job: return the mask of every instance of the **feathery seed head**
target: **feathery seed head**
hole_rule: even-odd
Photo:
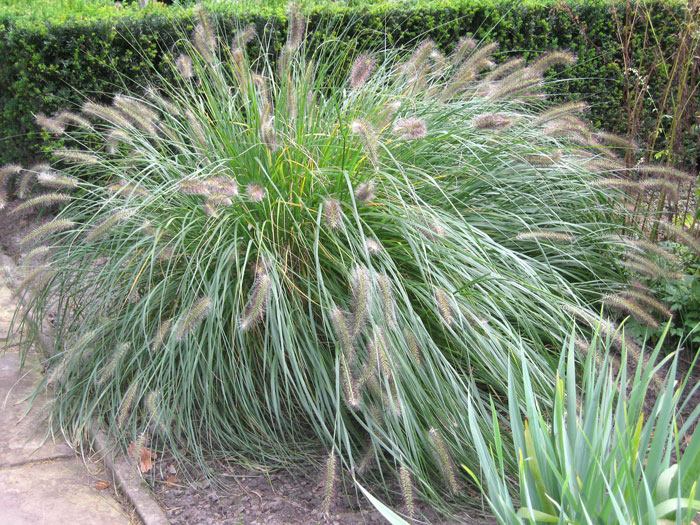
[[[335,306],[331,309],[330,315],[342,350],[348,361],[350,361],[350,356],[354,353],[353,349],[351,327],[348,319],[349,315],[339,307]]]
[[[72,221],[67,219],[54,219],[54,220],[46,223],[38,227],[24,237],[20,243],[23,246],[28,245],[55,233],[72,228],[76,224]]]
[[[82,112],[88,115],[99,118],[120,127],[127,129],[132,129],[133,127],[130,121],[121,113],[117,109],[98,104],[87,100],[82,107]]]
[[[635,169],[644,175],[651,175],[660,176],[678,183],[692,183],[698,178],[685,172],[669,166],[657,165],[643,165]]]
[[[423,120],[416,118],[401,118],[396,121],[393,127],[394,132],[401,135],[406,138],[412,139],[425,138],[427,130],[425,122]]]
[[[114,99],[114,106],[119,109],[122,114],[133,124],[144,132],[153,136],[157,136],[159,132],[159,127],[155,124],[159,119],[158,114],[145,104],[135,99],[121,95],[117,95]]]
[[[135,215],[136,210],[130,209],[123,210],[120,210],[113,213],[106,219],[99,224],[92,228],[85,238],[85,241],[89,243],[97,240],[110,233],[110,232],[114,227]]]
[[[204,9],[200,7],[196,10],[199,21],[192,33],[192,42],[201,56],[210,66],[214,64],[216,54],[217,42],[209,19]]]
[[[122,400],[121,406],[119,411],[117,423],[117,427],[121,429],[123,426],[130,412],[134,402],[136,395],[138,392],[139,384],[139,380],[134,380],[130,385],[125,394]]]
[[[376,134],[370,123],[363,119],[357,119],[351,123],[351,131],[359,136],[366,154],[368,158],[374,167],[377,168],[378,164],[378,156],[377,149],[378,147]]]
[[[27,268],[31,266],[33,261],[38,258],[41,258],[46,255],[49,251],[49,247],[45,246],[40,246],[33,249],[24,256],[22,261],[23,267]]]
[[[401,106],[401,102],[397,101],[393,101],[386,104],[379,116],[378,120],[379,124],[379,129],[383,130],[389,126],[393,120],[395,115]]]
[[[0,185],[4,185],[9,176],[18,174],[22,171],[22,167],[20,165],[12,164],[8,164],[0,167]]]
[[[55,171],[42,171],[37,175],[37,179],[40,184],[45,187],[73,189],[77,187],[79,183],[78,179],[65,175],[59,173]]]
[[[403,66],[403,74],[409,77],[414,77],[427,67],[429,58],[436,47],[435,41],[430,40],[423,40],[414,51],[409,59]]]
[[[504,129],[510,127],[512,124],[512,119],[504,114],[490,113],[492,114],[483,114],[476,117],[471,120],[471,123],[473,127],[480,130],[489,129]]]
[[[415,507],[413,495],[413,486],[411,478],[411,473],[405,465],[401,465],[399,472],[399,478],[404,506],[409,517],[412,519],[415,514]]]
[[[674,202],[678,202],[678,185],[669,180],[663,179],[646,179],[640,183],[643,190],[650,190],[664,192],[669,201]]]
[[[51,118],[46,116],[41,113],[36,113],[38,114],[34,114],[36,124],[48,131],[57,134],[61,134],[65,132],[65,127],[62,122],[55,118]]]
[[[351,88],[355,91],[364,85],[373,72],[376,66],[377,59],[368,54],[363,54],[358,56],[351,69],[349,80]]]
[[[49,207],[58,204],[62,204],[71,200],[71,196],[66,194],[48,193],[33,198],[16,207],[13,211],[13,213],[21,213],[23,212],[39,206],[44,206]]]
[[[176,341],[180,342],[186,338],[201,322],[210,313],[212,306],[212,302],[210,298],[205,296],[196,302],[179,322],[176,327],[174,333]]]
[[[636,193],[640,193],[644,191],[644,189],[640,183],[628,179],[618,178],[606,178],[602,179],[596,180],[591,183],[592,186],[602,188],[614,188],[627,190]]]
[[[635,150],[640,149],[638,145],[631,137],[627,138],[613,133],[599,131],[595,133],[595,137],[604,143],[610,146],[618,148]]]
[[[554,52],[549,52],[538,58],[530,67],[539,74],[556,65],[573,65],[577,60],[576,56],[570,53],[563,51],[552,51]]]
[[[374,179],[356,186],[358,187],[355,190],[355,195],[357,200],[361,202],[365,203],[369,202],[374,199],[375,195],[375,184]]]
[[[403,334],[404,332],[404,338],[414,360],[418,368],[422,365],[422,357],[419,345],[417,340],[414,334],[407,328],[405,328]]]
[[[207,148],[208,144],[208,141],[200,120],[197,117],[191,110],[187,109],[185,112],[185,115],[188,121],[190,127],[193,134],[192,139],[195,144],[202,148]]]
[[[642,323],[655,329],[659,327],[659,323],[646,311],[637,303],[627,297],[620,295],[608,295],[603,298],[603,303],[616,309],[624,311],[632,315]]]
[[[258,274],[251,290],[249,299],[244,311],[241,321],[241,330],[247,331],[259,322],[263,320],[266,311],[271,284],[271,277],[266,273]]]
[[[250,199],[256,202],[262,202],[266,195],[266,191],[261,185],[257,184],[249,184],[246,188],[246,193]]]
[[[446,293],[441,289],[434,285],[434,293],[436,304],[438,308],[439,313],[442,320],[447,326],[452,325],[453,319],[452,308],[448,297]]]
[[[178,188],[182,193],[190,195],[209,195],[209,187],[205,181],[193,180],[181,180],[178,184]]]
[[[114,129],[109,132],[105,137],[105,143],[106,151],[111,154],[115,154],[118,153],[118,143],[122,143],[126,145],[131,145],[131,136],[122,130],[120,129]]]
[[[212,201],[211,196],[208,201],[201,206],[205,214],[209,216],[214,218],[219,217],[220,213],[216,204]]]
[[[184,54],[180,54],[176,60],[176,66],[179,71],[181,75],[184,79],[191,79],[194,75],[193,65],[191,59],[188,55]]]
[[[373,335],[370,347],[369,354],[370,359],[374,360],[379,363],[382,374],[389,380],[393,375],[390,361],[388,353],[388,348],[385,336],[383,330],[377,325],[375,325],[373,331]]]
[[[476,47],[477,43],[473,38],[464,36],[460,39],[457,44],[450,58],[450,60],[453,65],[457,65],[463,61],[466,57],[468,53]]]
[[[236,33],[232,47],[239,48],[243,49],[256,35],[256,30],[254,25],[250,24],[241,30]]]
[[[521,69],[525,62],[523,58],[517,58],[508,61],[495,68],[486,75],[481,79],[485,82],[491,82],[502,79],[504,75],[511,74],[516,70],[523,71]]]
[[[55,119],[63,125],[71,124],[75,126],[81,127],[89,130],[93,129],[89,121],[74,113],[67,111],[63,111],[56,115]]]
[[[673,313],[664,304],[652,297],[647,293],[634,287],[624,291],[621,295],[626,298],[632,300],[636,303],[645,305],[663,315],[667,319],[673,317]]]
[[[529,163],[533,166],[542,167],[547,167],[560,162],[562,158],[562,154],[560,150],[552,151],[540,154],[532,154],[524,155],[523,158]]]
[[[561,232],[538,230],[534,231],[522,232],[515,237],[516,240],[533,240],[558,243],[566,244],[570,244],[574,242],[574,237],[569,234]]]
[[[135,195],[142,197],[147,197],[151,194],[146,190],[137,185],[128,182],[124,180],[118,182],[105,187],[108,192],[114,195],[126,196]]]
[[[333,199],[327,199],[324,204],[324,215],[327,225],[332,229],[338,229],[342,227],[343,223],[343,215],[339,200]]]
[[[447,446],[442,437],[437,429],[431,428],[429,432],[429,437],[432,444],[434,456],[444,480],[451,493],[454,494],[460,491],[455,473],[454,464],[449,453]]]
[[[323,514],[327,517],[330,516],[331,507],[336,490],[337,470],[337,466],[335,449],[333,448],[326,462],[323,485],[324,487],[324,495],[322,507]]]
[[[222,177],[213,177],[205,180],[204,183],[209,189],[212,192],[219,195],[225,195],[231,197],[237,197],[239,194],[239,187],[236,181],[228,177],[220,176]]]
[[[306,23],[299,7],[295,3],[291,3],[288,7],[288,22],[287,45],[292,50],[298,49],[302,42],[304,37]]]
[[[126,354],[127,354],[131,347],[129,343],[119,343],[113,351],[112,356],[103,369],[101,374],[97,382],[97,386],[101,386],[103,384],[114,375]]]
[[[158,350],[164,346],[172,325],[172,319],[167,319],[161,323],[155,335],[151,344],[151,350],[154,352]]]
[[[354,302],[353,307],[352,323],[350,329],[352,338],[357,338],[361,332],[365,324],[369,307],[371,292],[371,283],[369,273],[367,269],[356,265],[351,274],[350,283]]]
[[[381,250],[381,245],[376,239],[372,238],[365,238],[365,247],[370,255],[377,255]]]
[[[382,297],[382,304],[387,328],[394,329],[396,325],[395,303],[393,293],[391,282],[386,274],[377,274],[377,278]]]
[[[692,234],[681,227],[665,221],[659,221],[659,225],[666,235],[673,238],[677,241],[683,244],[692,250],[696,254],[700,255],[700,240]]]
[[[215,207],[220,206],[231,206],[233,203],[232,198],[225,194],[213,194],[208,198],[208,203]]]
[[[58,150],[53,150],[52,153],[55,156],[71,162],[77,163],[88,164],[95,164],[99,163],[99,159],[95,155],[88,153],[84,151],[76,150],[64,150],[60,149]]]

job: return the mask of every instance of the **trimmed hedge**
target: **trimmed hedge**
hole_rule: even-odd
[[[113,93],[145,85],[150,81],[144,77],[148,61],[162,67],[177,36],[177,27],[190,27],[193,9],[157,4],[141,11],[133,4],[118,5],[105,1],[74,0],[73,9],[0,7],[0,129],[4,130],[0,148],[0,162],[28,162],[41,156],[47,136],[34,123],[33,112],[49,114],[82,104],[84,96],[107,101]],[[327,2],[306,4],[310,28],[317,29],[319,41],[339,35],[340,28],[349,28],[351,47],[384,47],[387,38],[392,45],[407,45],[430,37],[447,51],[459,36],[468,34],[486,41],[496,40],[501,44],[500,59],[515,54],[530,58],[550,49],[566,49],[578,56],[577,64],[553,75],[552,79],[574,79],[549,86],[563,97],[584,98],[591,106],[590,118],[597,127],[623,132],[626,118],[623,108],[624,68],[611,2],[594,1],[519,3],[479,0],[419,0],[409,4],[353,2]],[[285,6],[277,1],[245,7],[218,2],[209,6],[220,26],[230,33],[237,22],[254,23],[260,35],[265,28],[280,45],[284,39],[286,23]],[[660,1],[649,6],[650,20],[667,57],[673,52],[685,5]],[[659,74],[652,78],[644,114],[652,122],[652,107],[668,79]],[[653,58],[640,56],[646,25],[639,23],[631,43],[632,63],[647,63]]]

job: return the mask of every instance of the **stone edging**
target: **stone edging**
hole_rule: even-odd
[[[167,525],[169,522],[163,510],[153,497],[150,490],[136,471],[134,465],[121,452],[115,452],[117,449],[94,419],[88,429],[93,448],[102,459],[127,498],[134,507],[138,515],[145,525]]]
[[[145,482],[136,471],[134,466],[125,455],[119,452],[117,447],[100,428],[94,419],[88,429],[91,443],[98,455],[112,475],[126,497],[133,506],[144,525],[167,525],[169,522],[164,512],[151,494],[150,489],[145,486]],[[8,287],[13,291],[19,284],[12,274],[17,271],[17,266],[11,258],[0,251],[0,266],[4,267],[4,275],[0,275],[0,279],[4,279]],[[47,351],[53,347],[50,327],[44,326],[51,335],[39,334],[39,344]]]

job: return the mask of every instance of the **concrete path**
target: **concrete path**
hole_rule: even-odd
[[[7,525],[123,525],[129,525],[130,520],[113,496],[115,489],[99,464],[81,460],[59,436],[55,441],[48,437],[46,427],[40,424],[43,418],[42,409],[46,399],[42,397],[35,400],[33,410],[25,415],[28,405],[26,399],[40,379],[40,366],[36,356],[30,356],[22,373],[19,373],[19,353],[7,342],[7,333],[15,307],[15,302],[0,268],[0,524]],[[0,253],[0,264],[4,257]]]

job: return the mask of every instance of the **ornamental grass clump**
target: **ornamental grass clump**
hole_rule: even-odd
[[[44,240],[52,249],[45,254],[51,273],[44,288],[25,295],[22,337],[27,349],[48,313],[55,315],[55,344],[47,366],[61,368],[53,392],[53,423],[78,442],[95,416],[124,444],[148,434],[150,450],[166,449],[183,462],[238,458],[273,466],[289,466],[332,455],[340,476],[351,471],[388,490],[399,471],[405,500],[422,500],[450,513],[471,500],[461,463],[474,468],[478,457],[468,436],[468,400],[477,407],[472,415],[488,434],[491,416],[480,401],[508,393],[508,371],[517,374],[526,361],[534,389],[546,404],[555,374],[558,348],[567,335],[572,311],[593,319],[603,299],[623,292],[622,265],[615,262],[622,242],[610,236],[624,233],[612,189],[591,184],[600,176],[586,165],[603,155],[565,134],[548,133],[550,123],[576,118],[578,105],[538,114],[547,107],[540,89],[545,61],[532,69],[522,61],[489,76],[495,45],[479,48],[467,39],[447,58],[430,42],[406,56],[397,51],[346,56],[344,42],[325,41],[312,50],[305,47],[305,20],[293,11],[289,37],[275,65],[268,55],[247,56],[251,27],[227,41],[216,37],[206,13],[198,11],[197,27],[171,58],[175,83],[147,88],[145,97],[123,93],[110,106],[86,102],[79,118],[63,119],[66,134],[79,144],[83,136],[100,136],[105,143],[82,150],[59,150],[47,181],[53,193],[71,193],[56,217],[29,234],[22,244],[28,251]],[[147,403],[149,392],[158,392],[157,422]],[[21,176],[21,168],[8,166],[2,176]]]

